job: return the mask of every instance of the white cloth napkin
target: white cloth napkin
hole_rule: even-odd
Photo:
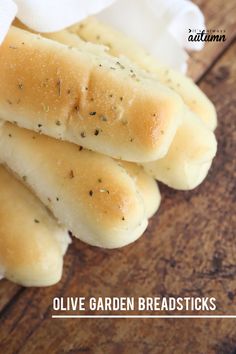
[[[10,26],[16,15],[17,11],[17,7],[15,3],[11,0],[0,0],[0,44],[1,44],[5,37],[6,33],[7,33]]]
[[[84,19],[90,15],[96,14],[104,8],[111,4],[115,0],[44,0],[14,0],[18,7],[17,17],[30,28],[40,32],[53,32],[58,31]]]
[[[189,28],[205,29],[204,22],[204,17],[199,8],[189,0],[0,0],[0,45],[3,40],[15,16],[16,16],[26,25],[36,31],[43,32],[52,32],[60,30],[84,19],[90,15],[98,14],[98,18],[122,31],[129,36],[133,38],[142,45],[161,62],[183,72],[187,70],[187,62],[188,56],[185,49],[196,50],[200,50],[203,46],[203,42],[187,42]]]
[[[161,62],[183,72],[186,72],[188,55],[184,49],[195,50],[199,50],[203,48],[203,42],[188,42],[188,32],[189,28],[205,29],[204,20],[204,16],[198,7],[190,1],[186,0],[118,0],[111,6],[110,6],[98,14],[98,18],[122,31],[126,34],[132,37],[138,42],[142,44],[145,48]]]

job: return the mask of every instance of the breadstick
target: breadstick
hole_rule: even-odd
[[[159,79],[161,83],[176,91],[181,96],[188,107],[201,118],[208,127],[212,130],[216,129],[217,121],[215,107],[207,97],[191,79],[178,72],[159,63],[157,59],[148,54],[145,50],[134,41],[118,31],[100,22],[91,16],[84,21],[69,28],[70,32],[78,34],[83,39],[93,43],[106,45],[110,54],[117,56],[124,55],[143,69],[152,72]]]
[[[216,152],[216,147],[217,145],[215,137],[211,130],[200,120],[198,116],[191,111],[188,107],[186,107],[182,123],[178,128],[167,155],[160,159],[143,165],[147,173],[151,174],[151,176],[173,188],[186,190],[194,188],[200,184],[206,176]],[[48,35],[55,40],[61,41],[68,44],[80,47],[85,45],[81,43],[81,39],[77,38],[75,34],[67,32],[69,31],[67,30]]]
[[[28,189],[1,166],[0,167],[0,262],[1,276],[21,285],[26,286],[48,286],[56,283],[61,279],[63,263],[63,256],[68,246],[70,239],[66,230],[59,227],[56,221],[43,205]]]
[[[161,199],[160,191],[156,182],[153,178],[144,171],[143,167],[136,164],[120,160],[119,159],[119,163],[134,180],[143,200],[146,212],[148,218],[152,217],[153,215],[158,209],[160,205]]]
[[[81,240],[92,245],[109,248],[121,247],[132,242],[142,235],[147,225],[147,216],[145,210],[144,203],[132,177],[115,161],[109,157],[85,149],[72,143],[64,142],[20,128],[10,123],[4,123],[0,129],[0,160],[5,164],[25,182],[63,225]]]
[[[175,189],[186,190],[192,189],[198,186],[205,178],[211,165],[216,152],[217,143],[213,132],[205,126],[203,122],[199,120],[197,116],[188,111],[185,116],[182,124],[179,128],[170,148],[166,156],[162,159],[152,162],[143,165],[146,171],[160,181]]]
[[[0,50],[0,115],[2,119],[17,123],[21,126],[56,138],[70,141],[88,148],[116,158],[137,162],[148,162],[164,156],[167,152],[179,125],[182,121],[183,103],[178,95],[144,71],[133,65],[127,60],[115,58],[103,52],[100,47],[96,46],[97,52],[85,48],[81,49],[73,48],[12,26]]]

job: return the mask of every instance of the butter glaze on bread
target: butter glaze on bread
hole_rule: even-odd
[[[0,50],[0,116],[5,120],[17,123],[21,126],[63,140],[67,140],[113,157],[138,162],[147,162],[163,157],[167,152],[178,127],[182,120],[183,103],[180,97],[171,90],[154,79],[146,72],[131,64],[128,60],[118,59],[104,53],[98,45],[97,53],[91,50],[73,48],[12,26]]]
[[[92,245],[109,248],[121,247],[132,242],[142,235],[147,225],[147,218],[143,201],[132,177],[115,161],[107,156],[83,149],[75,144],[61,141],[20,128],[10,123],[4,123],[0,130],[0,160],[5,164],[26,183],[64,226],[83,241]]]
[[[61,279],[63,263],[63,256],[68,246],[70,239],[67,232],[58,226],[56,221],[43,205],[28,189],[1,166],[0,167],[0,261],[1,275],[14,282],[26,286],[48,286],[56,283]]]
[[[156,181],[149,174],[145,172],[143,167],[136,164],[120,160],[119,159],[119,163],[134,180],[143,200],[147,217],[149,218],[153,216],[160,206],[161,198],[160,192]]]
[[[173,188],[183,190],[189,190],[198,186],[205,178],[211,166],[214,157],[216,153],[217,145],[216,139],[214,133],[204,125],[204,123],[195,115],[188,110],[185,116],[182,124],[177,131],[176,135],[167,154],[164,158],[143,165],[146,171],[147,172],[158,180]]]
[[[177,189],[189,190],[198,186],[206,176],[216,152],[217,143],[214,134],[203,121],[186,106],[183,116],[183,123],[178,127],[177,132],[166,155],[161,159],[143,164],[147,173],[171,187]],[[85,45],[77,35],[66,30],[51,34],[50,33],[50,38],[72,45],[80,47]],[[100,39],[105,44],[104,36],[100,35]],[[93,50],[93,46],[91,46],[91,50]],[[122,50],[119,54],[123,54]]]
[[[121,54],[125,56],[145,70],[152,72],[160,82],[177,92],[183,99],[187,106],[202,119],[205,124],[212,130],[216,129],[217,121],[216,111],[213,104],[194,82],[191,79],[180,73],[159,63],[157,59],[148,54],[145,50],[134,41],[125,35],[109,26],[102,23],[93,17],[89,17],[84,21],[69,28],[69,31],[78,35],[83,39],[93,43],[106,45],[110,54],[119,57]]]

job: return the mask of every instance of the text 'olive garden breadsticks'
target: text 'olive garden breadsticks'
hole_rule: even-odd
[[[0,160],[5,164],[24,181],[53,213],[60,222],[76,236],[83,241],[93,245],[108,248],[120,247],[129,244],[141,236],[147,226],[147,213],[151,212],[145,210],[145,204],[142,198],[142,193],[133,177],[117,162],[111,158],[85,149],[72,143],[64,142],[20,128],[10,123],[4,123],[0,130]],[[156,209],[159,204],[159,196],[158,189],[156,189]]]
[[[115,58],[105,53],[100,49],[95,53],[90,50],[73,48],[12,26],[0,50],[0,115],[3,119],[13,122],[17,122],[20,126],[61,139],[71,141],[93,150],[121,159],[139,162],[148,162],[164,156],[167,152],[178,127],[182,121],[184,102],[175,92],[159,82],[146,72],[133,65],[129,61]]]
[[[71,32],[78,35],[85,40],[94,43],[106,45],[109,53],[112,55],[119,57],[121,55],[125,56],[143,69],[153,73],[160,82],[177,92],[183,99],[189,109],[196,113],[211,130],[215,129],[217,124],[217,120],[215,108],[211,101],[207,97],[191,79],[175,70],[164,66],[158,63],[157,59],[146,53],[146,51],[134,41],[118,31],[104,24],[92,17],[89,17],[84,21],[67,29]]]
[[[5,277],[10,280],[24,286],[48,286],[56,283],[61,279],[63,264],[63,256],[67,248],[70,241],[67,231],[59,227],[56,221],[43,205],[32,193],[0,165],[0,261],[1,277]]]
[[[203,180],[206,176],[216,152],[217,143],[214,134],[203,121],[186,105],[183,115],[183,120],[181,124],[177,129],[177,132],[173,140],[166,156],[160,159],[144,164],[145,170],[158,180],[173,188],[187,190],[197,187]],[[80,48],[88,47],[88,44],[84,43],[79,37],[66,30],[46,35],[60,42]],[[121,41],[119,43],[120,55],[124,54],[126,46],[122,52]],[[104,35],[100,35],[100,39],[105,45]],[[90,26],[88,24],[86,33],[91,34],[89,30]],[[201,108],[201,112],[203,112],[203,106],[209,107],[206,102]],[[113,32],[113,40],[116,46],[115,37]],[[96,22],[98,29],[100,31],[100,25]],[[95,50],[92,45],[89,50]],[[207,116],[207,109],[203,117]],[[206,98],[210,105],[210,101]]]

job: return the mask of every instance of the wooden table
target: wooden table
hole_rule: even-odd
[[[208,43],[203,51],[191,56],[190,73],[216,105],[219,119],[217,134],[219,144],[217,156],[207,179],[199,188],[190,192],[178,192],[161,185],[162,205],[156,216],[151,219],[148,229],[140,240],[125,248],[112,251],[94,248],[74,240],[65,259],[65,267],[62,281],[54,287],[24,289],[5,280],[0,282],[0,353],[6,354],[19,353],[23,354],[40,353],[71,353],[125,353],[129,354],[144,353],[179,353],[236,354],[236,319],[76,319],[68,320],[51,318],[52,310],[51,302],[54,296],[136,296],[213,296],[217,298],[217,314],[236,314],[236,267],[235,170],[235,160],[236,148],[235,144],[236,98],[236,45],[234,41],[236,32],[236,5],[234,0],[197,0],[204,13],[208,29],[226,29],[227,42]]]

